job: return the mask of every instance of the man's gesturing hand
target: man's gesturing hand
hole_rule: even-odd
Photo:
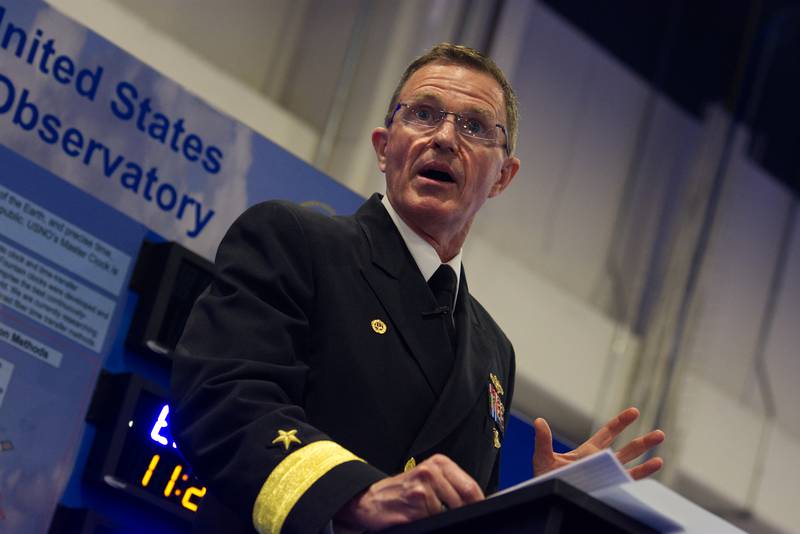
[[[423,518],[443,511],[444,507],[455,508],[484,499],[484,496],[478,484],[456,464],[445,455],[434,455],[409,471],[377,482],[353,499],[339,511],[334,519],[348,528],[359,530],[379,530],[393,525],[405,523]]]
[[[534,421],[535,433],[535,449],[533,459],[534,475],[537,476],[590,455],[610,446],[619,434],[639,417],[639,411],[632,407],[624,410],[609,421],[590,438],[576,449],[566,453],[554,453],[552,443],[552,433],[545,419],[539,418]],[[666,435],[660,430],[654,430],[633,440],[617,451],[616,455],[621,463],[625,464],[637,458],[663,441]],[[658,457],[654,457],[639,465],[629,469],[629,474],[636,480],[649,476],[659,470],[663,464],[663,460]]]

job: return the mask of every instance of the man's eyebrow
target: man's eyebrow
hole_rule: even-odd
[[[415,94],[410,97],[409,101],[416,103],[424,101],[434,101],[438,105],[440,105],[440,100],[439,95],[435,93],[430,91],[422,91]]]
[[[481,116],[488,120],[494,121],[498,120],[494,112],[486,108],[473,106],[461,111],[461,113],[474,115],[476,114]]]
[[[475,115],[479,115],[490,121],[497,121],[498,119],[494,111],[484,107],[474,106],[469,106],[465,108],[457,111],[460,114]],[[441,99],[437,93],[429,91],[422,91],[409,97],[408,102],[413,103],[432,102],[441,107]]]

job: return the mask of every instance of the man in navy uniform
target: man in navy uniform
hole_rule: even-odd
[[[380,530],[479,500],[497,487],[499,456],[514,384],[514,354],[510,342],[482,306],[469,294],[460,252],[474,218],[486,200],[504,192],[521,166],[514,154],[517,131],[517,99],[500,69],[488,58],[468,47],[441,44],[413,62],[403,74],[388,108],[385,124],[371,133],[378,164],[386,179],[386,196],[374,195],[351,217],[327,217],[284,202],[268,202],[250,208],[234,223],[219,247],[216,262],[219,275],[196,304],[174,356],[172,421],[181,449],[210,491],[198,513],[196,530],[212,532],[314,533],[332,526],[338,531]],[[542,418],[536,421],[535,471],[537,475],[606,447],[639,415],[632,407],[617,416],[575,451],[562,455],[553,453],[551,431]],[[654,431],[632,441],[617,453],[622,462],[631,461],[663,440],[663,432]],[[655,457],[630,470],[635,479],[648,475],[662,467]]]

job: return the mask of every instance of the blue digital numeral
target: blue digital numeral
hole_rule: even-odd
[[[170,440],[160,432],[168,427],[169,406],[166,403],[161,409],[158,417],[151,430],[150,435],[151,439],[164,446],[167,446]],[[173,440],[172,445],[173,448],[177,448],[176,444]]]

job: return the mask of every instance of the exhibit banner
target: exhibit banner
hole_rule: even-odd
[[[39,1],[0,1],[0,531],[15,534],[46,531],[53,511],[72,472],[76,452],[86,428],[84,418],[98,373],[111,354],[122,352],[129,279],[143,238],[152,236],[175,241],[210,260],[230,223],[249,206],[263,200],[277,198],[312,204],[329,213],[352,213],[362,200],[356,195],[245,126],[214,110],[187,90],[79,24]]]

